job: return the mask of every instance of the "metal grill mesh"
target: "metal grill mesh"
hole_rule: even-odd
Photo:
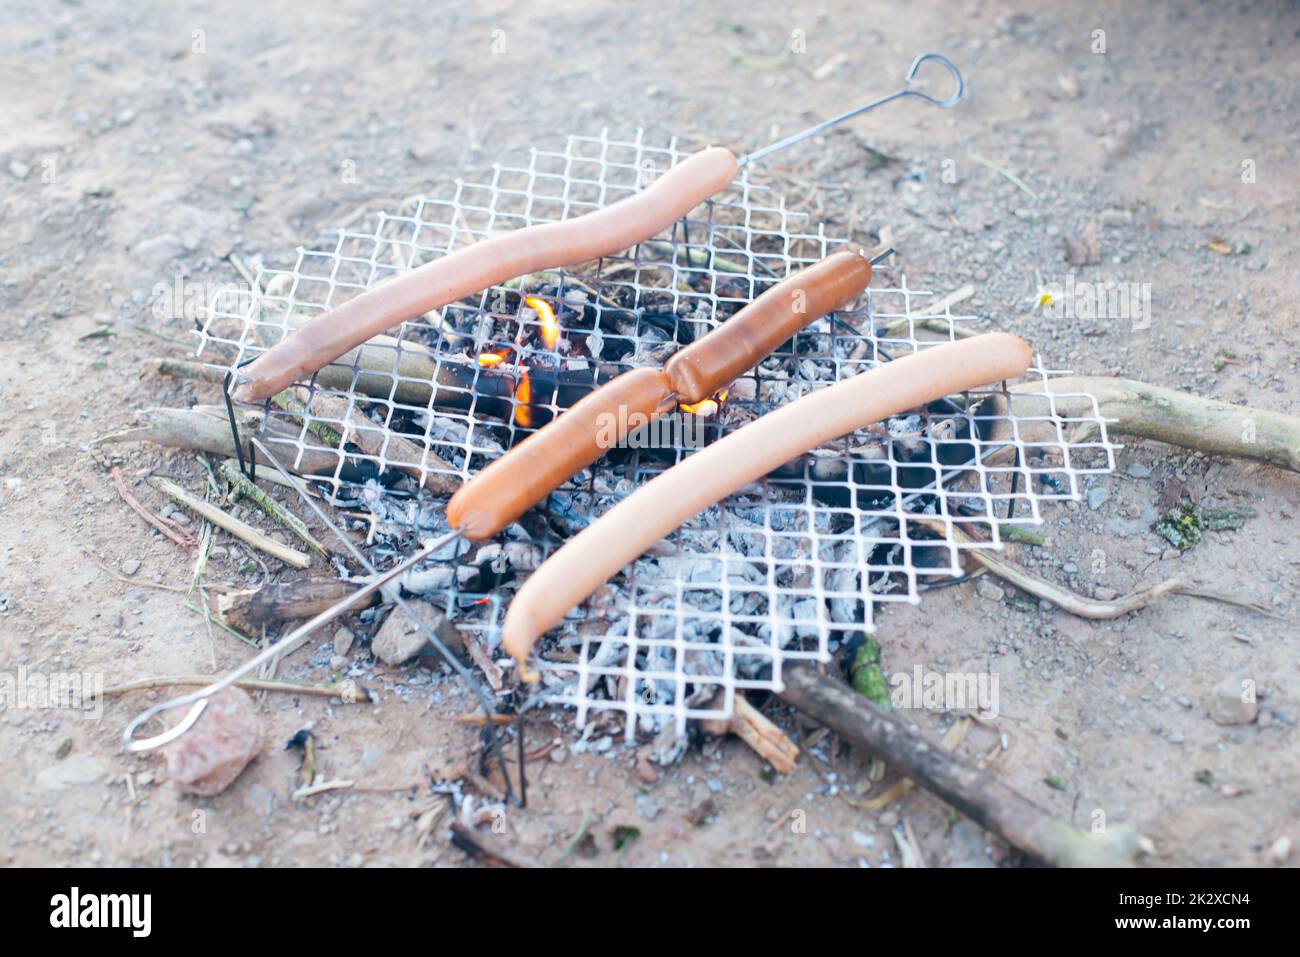
[[[1038,386],[1012,396],[1002,388],[972,393],[844,438],[744,490],[693,519],[594,596],[542,644],[544,678],[557,700],[577,706],[581,723],[592,710],[617,709],[633,717],[627,728],[730,715],[736,689],[779,689],[785,661],[826,658],[838,645],[872,629],[876,602],[917,600],[926,577],[959,574],[963,549],[1001,546],[1000,524],[1037,524],[1045,501],[1079,498],[1081,475],[1114,469],[1113,451],[1097,409],[1085,420],[1020,415],[1017,395],[1046,395],[1051,372],[1040,361],[1029,376]],[[590,264],[522,278],[424,316],[342,358],[254,419],[262,441],[297,467],[314,455],[332,464],[316,481],[331,502],[363,517],[378,553],[408,551],[416,539],[446,530],[445,497],[418,486],[427,475],[463,481],[589,388],[629,368],[660,363],[680,345],[708,331],[784,276],[820,259],[842,244],[749,173],[657,239]],[[259,265],[254,289],[218,294],[202,316],[200,354],[220,369],[234,369],[304,320],[403,270],[505,230],[579,215],[628,195],[686,155],[677,145],[608,137],[570,136],[558,150],[531,149],[516,165],[498,165],[480,182],[464,180],[338,231],[331,248],[301,249],[285,269]],[[815,322],[734,386],[716,418],[680,421],[699,428],[666,447],[617,450],[576,477],[491,544],[457,542],[404,583],[492,645],[505,607],[519,582],[578,528],[704,442],[812,389],[981,326],[974,316],[926,312],[934,297],[885,268],[858,307]],[[555,350],[541,344],[538,312],[522,300],[534,294],[553,306],[565,331]],[[937,535],[917,518],[980,527],[988,541],[962,543]],[[345,457],[331,446],[331,428],[355,442]],[[1093,441],[1073,441],[1078,425],[1096,426]],[[477,361],[484,352],[501,357],[491,368]],[[531,402],[517,389],[527,374]]]

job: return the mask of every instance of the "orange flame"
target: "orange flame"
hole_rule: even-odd
[[[679,409],[684,412],[703,417],[712,416],[718,412],[722,403],[726,400],[729,390],[723,389],[708,398],[696,403],[679,403]]]
[[[561,326],[552,307],[546,300],[536,297],[526,297],[523,303],[536,311],[539,317],[541,338],[548,349],[554,349],[558,343],[561,332]]]
[[[516,406],[514,413],[515,423],[522,427],[527,428],[532,426],[533,419],[532,410],[529,405],[531,401],[531,383],[526,371],[521,373],[521,377],[515,391]]]
[[[478,364],[483,367],[493,367],[498,365],[505,361],[506,355],[504,350],[500,351],[486,352],[479,354],[477,358]]]

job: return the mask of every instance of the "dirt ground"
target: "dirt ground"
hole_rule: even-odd
[[[250,653],[162,587],[187,584],[192,561],[119,500],[92,439],[129,421],[134,408],[215,400],[216,390],[151,372],[151,357],[181,354],[187,324],[152,312],[156,284],[235,279],[227,256],[280,258],[362,206],[377,208],[546,135],[636,127],[749,149],[895,87],[915,53],[940,50],[964,69],[969,97],[951,113],[898,103],[775,160],[768,170],[836,230],[873,242],[889,226],[910,284],[942,293],[974,283],[969,310],[1027,339],[1055,367],[1127,377],[1299,415],[1296,334],[1300,281],[1296,157],[1300,139],[1300,10],[1293,4],[1059,2],[1029,13],[1002,2],[872,2],[440,4],[97,3],[0,1],[0,390],[0,671],[99,672],[109,684],[141,676],[226,670]],[[1090,501],[1048,513],[1047,546],[1015,551],[1034,572],[1085,593],[1134,590],[1177,573],[1271,609],[1271,615],[1182,596],[1110,623],[1095,623],[970,584],[930,592],[919,606],[890,605],[877,620],[887,669],[994,670],[1000,677],[1001,717],[968,735],[961,752],[977,758],[1006,736],[995,772],[1027,796],[1082,827],[1099,811],[1152,837],[1157,865],[1273,865],[1278,839],[1300,840],[1300,485],[1293,473],[1131,442]],[[377,667],[378,707],[277,694],[258,698],[269,744],[227,792],[206,800],[178,795],[157,756],[128,756],[118,745],[124,723],[160,693],[109,697],[99,719],[16,707],[0,713],[0,864],[204,865],[463,865],[469,858],[419,819],[442,802],[427,782],[473,762],[476,732],[445,718],[472,705],[451,680]],[[906,818],[929,864],[991,866],[1010,860],[1004,845],[921,792],[869,813],[848,803],[880,793],[864,758],[821,738],[788,777],[772,776],[739,740],[707,740],[650,782],[632,746],[586,747],[560,712],[528,744],[564,743],[535,765],[528,809],[507,812],[507,838],[521,856],[576,865],[850,865],[898,863],[891,825]],[[1060,288],[1073,268],[1079,279],[1150,283],[1152,322],[1043,317],[1038,287]],[[1258,517],[1179,554],[1150,529],[1173,478],[1204,504],[1251,505]],[[139,478],[152,469],[199,487],[195,459],[148,446],[121,449],[127,481],[150,508],[164,504]],[[299,758],[280,744],[309,722],[320,740],[323,772],[357,787],[293,801]],[[1241,676],[1258,683],[1259,718],[1225,727],[1206,716],[1212,687]],[[282,678],[323,681],[331,652],[327,634],[280,665]],[[209,577],[247,586],[264,574],[218,556]],[[1064,249],[1092,229],[1101,261],[1072,268]],[[954,716],[920,713],[916,721],[938,738]],[[771,713],[799,741],[813,734],[779,709]],[[798,29],[802,52],[777,56]],[[793,811],[805,812],[806,832],[788,826]]]

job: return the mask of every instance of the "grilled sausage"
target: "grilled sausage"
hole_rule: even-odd
[[[615,378],[491,464],[456,493],[448,505],[448,518],[471,541],[493,536],[540,501],[566,479],[596,461],[605,451],[626,439],[626,430],[612,437],[608,429],[597,435],[600,421],[630,417],[635,413],[652,419],[673,409],[676,402],[698,403],[729,384],[807,324],[855,298],[868,286],[872,272],[868,261],[858,252],[840,251],[778,283],[710,333],[671,357],[663,371],[642,369]]]
[[[814,392],[731,433],[648,482],[571,539],[526,580],[508,610],[503,627],[503,646],[519,663],[522,677],[536,681],[526,661],[536,640],[613,575],[690,517],[808,450],[873,423],[951,394],[1022,375],[1031,362],[1030,350],[1020,338],[1006,333],[991,333],[926,349]]]
[[[699,152],[666,172],[646,189],[605,207],[566,221],[541,224],[495,236],[443,256],[402,275],[379,284],[312,320],[240,370],[233,397],[240,401],[260,401],[305,378],[352,349],[401,322],[513,278],[546,269],[570,266],[624,250],[658,234],[730,183],[739,171],[736,158],[727,148],[715,147]]]
[[[734,381],[812,321],[851,302],[866,289],[872,275],[872,266],[860,251],[841,250],[781,281],[705,337],[675,353],[666,363],[665,370],[680,401],[690,403],[701,401]]]
[[[570,409],[482,470],[475,478],[459,489],[448,503],[447,519],[467,540],[487,539],[515,520],[569,478],[601,457],[607,450],[625,440],[629,432],[676,405],[667,378],[660,369],[642,368],[623,373],[577,402]]]

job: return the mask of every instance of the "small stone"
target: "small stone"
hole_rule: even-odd
[[[1113,600],[1117,597],[1118,593],[1115,589],[1104,587],[1097,587],[1094,591],[1094,597],[1099,601],[1108,602]]]
[[[647,794],[638,794],[635,800],[639,812],[646,820],[651,820],[658,816],[660,810],[657,804]]]
[[[18,159],[14,159],[8,164],[8,169],[11,174],[18,179],[22,180],[27,178],[31,171],[31,167],[27,164]]]
[[[133,251],[135,256],[142,261],[155,266],[164,265],[171,262],[180,257],[183,251],[179,238],[175,234],[166,233],[146,239],[136,244]]]
[[[885,812],[880,815],[879,822],[882,827],[891,828],[897,824],[899,819],[896,812],[891,810]]]
[[[122,573],[127,576],[134,576],[141,566],[141,562],[136,559],[127,559],[122,562],[121,569]]]
[[[1290,856],[1293,848],[1293,841],[1289,836],[1283,835],[1276,840],[1271,846],[1269,851],[1270,857],[1274,863],[1280,865],[1286,863]]]
[[[1004,600],[1005,594],[1004,590],[992,582],[982,578],[976,584],[977,594],[983,599],[994,602],[1000,602]]]
[[[98,781],[106,774],[107,768],[99,758],[89,755],[72,755],[56,764],[41,771],[36,776],[36,783],[38,787],[48,790],[62,790],[72,786],[88,784]]]
[[[568,751],[563,745],[552,750],[549,755],[551,762],[558,764],[564,764],[568,757]]]
[[[349,654],[355,641],[355,635],[350,629],[345,626],[341,626],[335,633],[333,637],[333,649],[336,656],[343,656]]]
[[[230,687],[210,699],[206,708],[195,725],[167,748],[168,774],[182,791],[205,796],[217,795],[228,787],[259,752],[262,738],[259,720],[252,699],[240,688]]]
[[[1149,478],[1153,474],[1151,468],[1139,462],[1133,462],[1128,465],[1126,469],[1126,474],[1133,478],[1142,479]]]
[[[1230,676],[1222,681],[1212,689],[1207,704],[1209,715],[1214,722],[1221,725],[1242,725],[1252,723],[1258,715],[1258,704],[1255,698],[1253,682],[1234,676]]]
[[[394,608],[372,641],[371,650],[378,659],[387,665],[395,667],[408,662],[428,649],[432,651],[423,630],[402,610]],[[459,633],[447,620],[442,613],[426,602],[416,601],[410,603],[420,618],[439,639],[455,654],[463,654],[463,643]]]
[[[650,761],[646,755],[642,755],[637,758],[634,770],[635,777],[640,781],[647,784],[653,784],[657,782],[659,775],[658,767]]]
[[[348,666],[349,662],[346,657],[339,655],[335,655],[330,658],[329,665],[330,669],[334,672],[343,672]]]
[[[1090,509],[1095,510],[1099,508],[1109,497],[1109,491],[1103,487],[1095,487],[1087,491],[1087,503]]]

